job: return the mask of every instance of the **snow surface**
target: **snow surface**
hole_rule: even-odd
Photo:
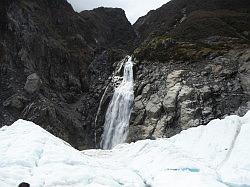
[[[116,186],[147,187],[151,186],[162,187],[223,187],[227,186],[232,187],[245,187],[250,186],[250,110],[244,117],[230,116],[222,120],[213,120],[206,126],[202,126],[184,131],[177,135],[169,139],[160,139],[153,141],[149,140],[139,141],[135,143],[118,145],[112,150],[89,150],[81,152],[73,148],[65,142],[57,138],[33,123],[23,120],[19,120],[9,127],[6,126],[0,129],[0,187],[15,187],[20,183],[24,181],[30,183],[32,187],[62,187],[66,186],[75,187],[93,187]]]

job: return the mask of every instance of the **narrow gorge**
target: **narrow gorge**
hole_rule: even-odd
[[[250,9],[249,0],[172,0],[161,7],[140,18],[132,26],[126,17],[124,10],[117,8],[106,8],[102,7],[77,13],[66,0],[56,0],[52,2],[48,0],[33,1],[29,0],[2,0],[1,4],[0,25],[0,89],[0,126],[10,125],[20,118],[34,122],[51,133],[61,138],[79,150],[104,147],[105,141],[101,138],[114,133],[107,130],[114,123],[124,123],[124,128],[116,129],[124,136],[122,142],[127,135],[127,142],[134,142],[139,140],[171,137],[189,128],[207,124],[210,120],[234,114],[242,116],[250,109],[250,68],[249,64],[250,58]],[[134,102],[131,94],[123,106],[116,107],[125,107],[125,117],[131,115],[130,121],[112,112],[118,104],[112,99],[120,98],[117,93],[120,87],[116,88],[119,81],[113,80],[113,76],[122,77],[121,64],[127,55],[131,55],[135,64],[133,68],[134,86]],[[109,108],[110,103],[115,106]],[[116,122],[117,118],[123,118]]]

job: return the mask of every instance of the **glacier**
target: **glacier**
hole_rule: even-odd
[[[62,140],[54,136],[40,127],[31,122],[19,120],[10,126],[5,126],[0,129],[0,187],[15,187],[22,182],[28,182],[33,187],[81,187],[85,186],[90,187],[118,186],[137,187],[224,187],[245,187],[250,186],[250,111],[243,117],[233,116],[229,116],[221,120],[217,119],[212,121],[206,126],[201,126],[183,131],[179,134],[169,139],[145,140],[127,144],[122,144],[117,146],[111,150],[94,150],[78,151]]]

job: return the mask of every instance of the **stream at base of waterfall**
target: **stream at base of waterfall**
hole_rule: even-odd
[[[116,88],[115,89],[113,97],[111,101],[107,110],[105,118],[104,131],[102,137],[101,144],[101,148],[104,149],[111,149],[116,145],[125,142],[127,138],[128,134],[128,130],[130,117],[132,109],[133,99],[134,101],[133,84],[133,64],[132,59],[130,56],[126,62],[125,61],[124,68],[123,79],[120,85]]]

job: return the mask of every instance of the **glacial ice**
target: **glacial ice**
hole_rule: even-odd
[[[32,187],[81,187],[85,186],[90,187],[118,186],[137,187],[153,186],[160,187],[227,187],[250,186],[250,110],[244,117],[232,116],[227,117],[221,120],[217,119],[212,121],[206,126],[202,126],[186,130],[175,136],[168,139],[144,140],[129,144],[122,144],[117,146],[111,150],[94,150],[78,151],[65,142],[49,133],[40,127],[31,122],[19,120],[9,127],[5,126],[0,129],[0,187],[15,187],[20,183],[24,181],[30,183]]]

